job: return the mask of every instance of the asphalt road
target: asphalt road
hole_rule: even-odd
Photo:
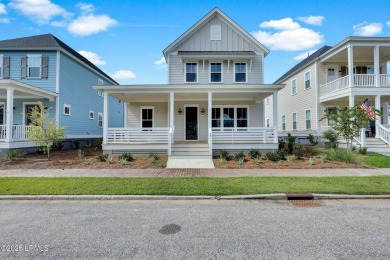
[[[390,200],[348,200],[324,201],[324,207],[300,208],[291,205],[285,201],[212,201],[0,201],[0,259],[183,259],[390,259]]]

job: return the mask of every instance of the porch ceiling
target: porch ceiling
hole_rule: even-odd
[[[373,64],[374,60],[374,46],[354,46],[353,49],[353,56],[354,63],[364,62],[368,64],[365,65],[370,65],[367,63],[369,63]],[[346,64],[348,60],[348,49],[346,48],[325,60],[322,62],[329,63],[341,63]],[[389,59],[390,61],[390,46],[380,46],[379,51],[380,63],[387,62]]]
[[[9,80],[0,80],[0,98],[2,99],[6,99],[7,97],[7,88],[11,88],[14,89],[14,99],[31,98],[46,98],[50,100],[54,100],[54,98],[58,96],[58,94],[27,84],[17,81],[7,79]]]

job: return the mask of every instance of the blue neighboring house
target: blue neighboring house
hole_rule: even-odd
[[[35,147],[35,143],[28,141],[27,130],[31,122],[27,114],[40,100],[50,111],[51,116],[61,125],[66,127],[66,141],[79,140],[91,141],[92,139],[101,138],[103,133],[103,94],[95,91],[91,86],[96,85],[118,85],[118,83],[83,56],[51,34],[33,36],[0,41],[0,154],[4,153],[4,149]],[[113,97],[110,97],[110,105],[109,126],[114,127],[123,127],[124,121],[124,103]]]

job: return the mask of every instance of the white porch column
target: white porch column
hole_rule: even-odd
[[[173,130],[174,132],[174,92],[170,92],[169,110],[169,124],[170,132],[168,138],[168,154],[170,157],[172,148],[172,143],[174,143]]]
[[[348,71],[349,85],[350,87],[354,87],[353,74],[353,46],[349,45],[351,46],[348,46]]]
[[[381,122],[381,117],[377,116],[376,115],[375,124],[375,138],[379,138],[378,131],[379,133],[379,129],[378,124],[382,123]],[[376,95],[375,98],[375,109],[379,110],[380,112],[380,101],[381,95]]]
[[[374,49],[374,65],[375,81],[375,85],[376,87],[380,87],[380,73],[379,50],[379,46],[375,46]]]
[[[6,137],[5,141],[8,142],[12,142],[12,136],[13,118],[13,109],[14,89],[12,88],[7,88],[7,95],[6,114]]]
[[[275,131],[274,142],[277,143],[278,143],[278,92],[274,92],[273,95],[273,123]]]
[[[366,136],[365,134],[366,130],[365,128],[361,128],[360,131],[360,137],[361,147],[366,147]]]
[[[349,96],[349,107],[351,107],[355,106],[354,95],[351,94],[351,96]]]
[[[109,99],[109,95],[108,93],[104,91],[103,94],[103,144],[107,144],[107,139],[108,121],[108,113]]]
[[[212,156],[212,129],[211,131],[212,125],[212,92],[208,92],[208,131],[208,137],[209,151],[209,155]]]

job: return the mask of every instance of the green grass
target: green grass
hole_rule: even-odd
[[[246,177],[224,178],[0,178],[0,195],[92,195],[141,195],[145,194],[152,195],[231,195],[254,194],[298,192],[349,194],[390,194],[390,176],[375,176],[371,177]]]
[[[375,153],[370,153],[366,155],[360,157],[360,160],[368,165],[380,168],[390,168],[390,157]]]

